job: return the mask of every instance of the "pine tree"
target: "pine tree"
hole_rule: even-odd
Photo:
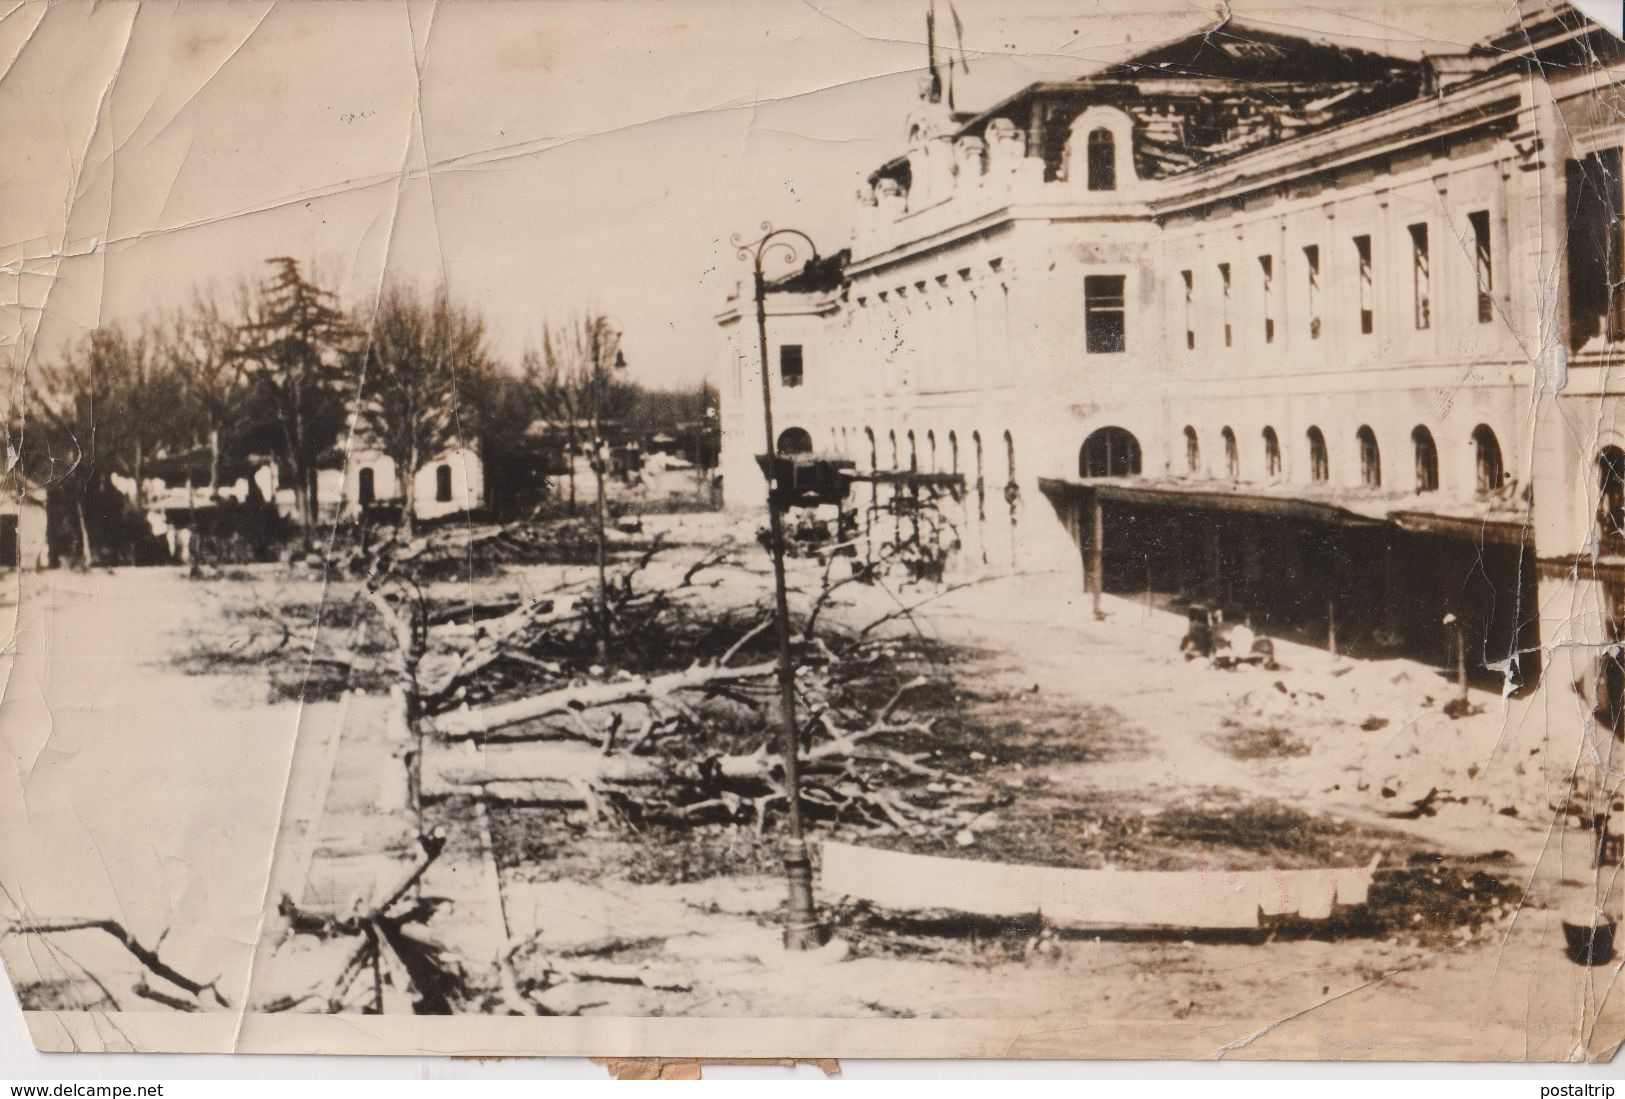
[[[249,293],[236,354],[244,364],[245,374],[270,403],[282,435],[285,465],[291,477],[306,550],[310,547],[317,519],[316,476],[318,459],[338,438],[345,419],[345,358],[353,332],[331,294],[305,278],[296,259],[278,256],[267,261],[276,273]]]

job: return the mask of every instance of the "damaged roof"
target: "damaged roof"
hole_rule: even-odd
[[[1132,58],[1108,72],[1115,73],[1165,75],[1250,84],[1290,83],[1303,84],[1366,82],[1385,78],[1397,72],[1415,71],[1417,62],[1344,45],[1330,39],[1285,34],[1230,20],[1220,26],[1153,49]]]
[[[1058,178],[1070,122],[1085,108],[1099,104],[1116,106],[1136,121],[1136,169],[1143,178],[1159,178],[1195,168],[1216,159],[1376,111],[1417,96],[1422,84],[1423,63],[1354,47],[1327,38],[1284,34],[1233,21],[1155,47],[1098,72],[1069,81],[1035,83],[964,123],[958,134],[980,134],[993,119],[1007,118],[1027,133],[1030,154],[1044,158],[1047,178]]]
[[[843,249],[829,256],[814,256],[793,272],[768,282],[768,290],[778,293],[815,293],[832,291],[840,286],[844,278],[844,270],[851,257],[850,249]]]

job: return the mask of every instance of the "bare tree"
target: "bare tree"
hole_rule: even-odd
[[[245,393],[244,360],[236,354],[237,330],[214,297],[195,290],[191,304],[168,318],[162,329],[160,351],[185,388],[187,419],[206,439],[210,456],[207,495],[212,500],[219,496],[224,435],[237,423],[242,414]]]
[[[267,260],[277,271],[270,279],[248,290],[235,353],[244,364],[245,373],[269,401],[281,431],[286,463],[290,472],[307,550],[317,521],[316,468],[319,456],[337,439],[344,420],[344,361],[352,330],[334,303],[334,296],[304,277],[296,260],[285,256]]]
[[[596,487],[595,515],[598,579],[598,645],[601,663],[607,655],[606,501],[605,490],[608,456],[604,424],[627,403],[632,390],[614,375],[626,363],[620,350],[621,332],[607,316],[592,311],[559,325],[545,325],[541,355],[528,351],[524,359],[525,374],[542,416],[563,426],[572,453],[584,441]],[[571,479],[572,511],[574,500],[573,459]]]
[[[414,479],[422,464],[444,451],[460,433],[457,412],[462,385],[488,369],[483,322],[476,314],[454,304],[442,285],[426,304],[410,289],[395,283],[386,289],[373,320],[368,340],[359,353],[360,366],[358,415],[372,441],[393,461],[403,488],[402,528],[409,539],[414,533],[416,510]]]
[[[137,510],[144,510],[144,479],[149,459],[162,452],[174,435],[176,395],[173,376],[152,360],[150,333],[131,334],[116,324],[95,330],[44,375],[34,397],[43,429],[43,455],[36,454],[28,464],[73,501],[81,563],[90,568],[95,558],[89,514],[100,514],[113,494],[111,478],[116,473],[134,480],[133,503]]]

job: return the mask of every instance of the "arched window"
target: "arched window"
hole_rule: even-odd
[[[1329,459],[1325,437],[1318,427],[1311,425],[1306,434],[1309,452],[1309,470],[1311,480],[1317,482],[1329,481]]]
[[[805,430],[798,427],[791,427],[782,432],[778,437],[776,449],[780,455],[789,455],[810,454],[813,449],[811,435]]]
[[[948,437],[951,465],[950,473],[959,474],[959,446],[956,433],[950,430]]]
[[[376,490],[375,471],[370,467],[363,467],[358,473],[358,503],[364,507],[373,504],[376,499]]]
[[[1272,426],[1263,428],[1262,436],[1264,445],[1265,467],[1267,477],[1272,478],[1279,477],[1282,472],[1282,455],[1278,435]]]
[[[1481,495],[1499,491],[1504,481],[1504,469],[1501,450],[1493,430],[1486,425],[1480,424],[1473,430],[1472,439],[1475,449],[1475,463],[1477,475],[1477,490]]]
[[[435,497],[438,502],[448,502],[452,500],[452,470],[449,464],[442,463],[436,467],[435,476],[436,486]]]
[[[1089,133],[1086,140],[1087,158],[1087,188],[1091,191],[1110,191],[1115,189],[1115,141],[1111,132],[1104,128],[1097,128]]]
[[[1240,480],[1240,467],[1239,452],[1235,432],[1227,425],[1222,429],[1221,436],[1223,443],[1227,476],[1232,480]]]
[[[935,473],[937,469],[937,444],[934,430],[927,431],[927,454],[928,462],[927,471]]]
[[[918,454],[915,434],[913,430],[909,430],[906,435],[909,463],[908,467],[911,472],[919,470]]]
[[[878,456],[875,432],[870,428],[865,426],[864,431],[869,457],[869,464],[871,472],[878,469]]]
[[[1598,470],[1600,482],[1600,496],[1598,513],[1600,548],[1602,553],[1613,555],[1625,553],[1625,450],[1610,446],[1602,449],[1598,458]]]
[[[1198,473],[1200,466],[1200,449],[1197,433],[1193,426],[1186,425],[1183,432],[1185,443],[1187,471],[1193,475]]]
[[[1377,488],[1382,485],[1380,452],[1374,432],[1369,426],[1362,425],[1357,432],[1362,483],[1369,488]]]
[[[1439,486],[1438,454],[1436,445],[1430,431],[1425,426],[1419,425],[1412,432],[1415,458],[1416,492],[1423,493],[1436,491]]]
[[[1081,477],[1090,478],[1139,476],[1142,466],[1142,455],[1140,445],[1134,435],[1119,427],[1106,427],[1093,432],[1084,443],[1079,454],[1079,472]]]
[[[896,471],[899,467],[899,454],[897,438],[895,430],[891,430],[887,432],[890,452],[890,468]]]

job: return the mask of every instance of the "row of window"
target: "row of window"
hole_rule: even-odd
[[[1477,475],[1476,489],[1481,495],[1496,492],[1504,486],[1505,472],[1501,449],[1492,429],[1480,423],[1472,433]],[[1431,431],[1420,424],[1411,433],[1414,468],[1414,492],[1431,493],[1439,488],[1439,453]],[[1375,432],[1364,424],[1356,432],[1362,485],[1378,489],[1384,484],[1381,452]],[[1310,482],[1329,482],[1331,475],[1328,446],[1320,427],[1312,426],[1304,433]],[[1265,479],[1279,478],[1283,471],[1281,443],[1274,428],[1266,426],[1261,434]],[[1232,428],[1227,426],[1220,431],[1225,473],[1230,480],[1241,480],[1240,444]],[[1195,427],[1184,427],[1187,472],[1194,475],[1201,472],[1201,445]],[[1080,456],[1080,474],[1084,476],[1113,475],[1090,472],[1090,456]]]
[[[1090,353],[1114,353],[1126,350],[1124,294],[1125,278],[1120,275],[1085,276],[1085,349]],[[1408,225],[1414,327],[1420,331],[1432,327],[1431,250],[1427,223]],[[1362,234],[1350,237],[1349,262],[1358,290],[1351,304],[1356,308],[1360,333],[1369,335],[1375,331],[1377,299],[1371,235]],[[1476,316],[1480,324],[1494,320],[1494,271],[1488,210],[1469,212],[1468,221],[1473,240],[1476,287]],[[1308,244],[1301,248],[1301,274],[1305,305],[1306,333],[1312,341],[1322,337],[1322,255],[1320,244]],[[1255,274],[1261,336],[1266,344],[1276,342],[1278,307],[1276,258],[1272,253],[1257,256]],[[1234,297],[1238,275],[1230,261],[1216,264],[1219,330],[1224,347],[1235,345]],[[1197,304],[1198,276],[1194,269],[1181,270],[1186,348],[1193,351],[1198,348]]]
[[[853,445],[861,438],[870,470],[882,469],[961,473],[960,441],[956,431],[948,431],[944,439],[946,453],[939,454],[938,438],[935,430],[927,430],[923,436],[923,456],[921,452],[921,441],[914,430],[907,430],[901,440],[895,430],[886,433],[887,466],[880,465],[883,457],[879,440],[873,428],[866,426],[860,429],[830,428],[829,439],[831,452],[851,455]],[[814,448],[811,433],[799,427],[790,427],[779,434],[775,446],[778,453],[790,455],[811,453]],[[971,437],[974,459],[974,488],[980,495],[984,490],[984,445],[981,431],[973,431]],[[1013,434],[1007,430],[1003,433],[1006,485],[1014,484],[1016,475],[1016,448]]]

